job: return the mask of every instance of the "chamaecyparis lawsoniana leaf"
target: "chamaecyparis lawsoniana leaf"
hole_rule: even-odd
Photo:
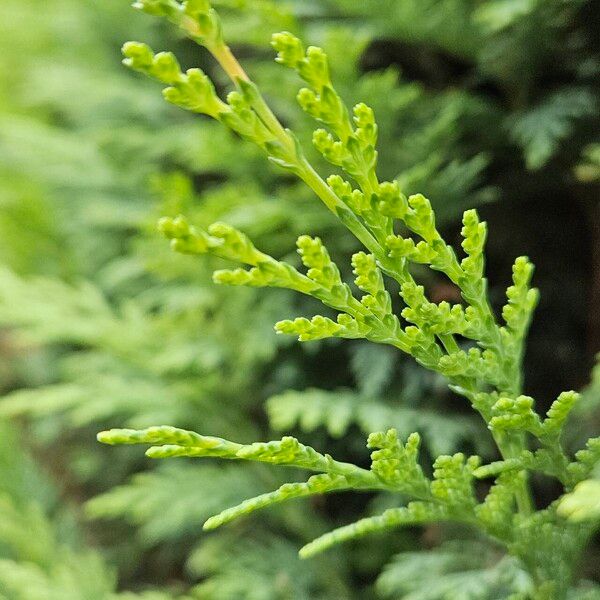
[[[418,459],[419,435],[412,434],[402,441],[395,430],[371,434],[368,444],[373,450],[371,470],[332,459],[288,436],[279,441],[246,445],[166,426],[141,430],[119,429],[99,433],[99,441],[111,444],[150,444],[147,454],[151,458],[200,457],[257,461],[317,471],[307,482],[287,484],[228,509],[206,522],[211,529],[255,510],[288,499],[340,490],[385,490],[411,499],[408,503],[325,534],[303,548],[301,554],[308,557],[341,541],[399,526],[452,520],[478,529],[523,562],[534,583],[532,597],[566,599],[578,555],[590,535],[580,524],[563,519],[569,496],[543,510],[535,511],[530,495],[528,473],[536,470],[554,477],[575,494],[600,458],[595,439],[571,461],[561,445],[560,432],[578,396],[572,391],[561,394],[543,420],[536,411],[534,399],[524,394],[521,374],[524,341],[539,294],[530,284],[534,268],[526,257],[517,258],[500,323],[491,307],[485,275],[485,246],[488,228],[473,209],[464,212],[461,255],[440,235],[431,202],[423,194],[404,195],[397,182],[380,181],[378,173],[378,128],[373,110],[362,102],[349,109],[336,89],[326,53],[285,32],[272,36],[279,64],[295,71],[306,84],[296,96],[301,109],[322,126],[315,131],[312,142],[319,153],[342,172],[325,179],[315,170],[294,133],[283,126],[226,44],[219,17],[207,0],[140,0],[135,6],[151,14],[166,17],[213,56],[237,88],[222,100],[208,77],[196,68],[183,72],[172,53],[154,53],[146,44],[129,42],[123,47],[126,65],[167,85],[164,99],[187,110],[207,115],[263,151],[269,161],[303,182],[365,247],[351,258],[357,292],[345,281],[321,239],[302,235],[296,245],[306,272],[260,251],[243,232],[219,222],[205,229],[191,225],[184,217],[162,219],[159,226],[174,250],[186,254],[208,254],[243,265],[240,269],[215,271],[216,284],[287,288],[317,299],[338,315],[301,317],[278,322],[275,331],[307,341],[332,337],[357,338],[391,346],[413,357],[419,364],[445,377],[451,389],[468,400],[487,424],[502,460],[482,466],[482,458],[458,453],[436,457],[428,478]],[[461,291],[461,303],[434,302],[413,274],[412,265],[424,265],[443,274]],[[397,287],[405,307],[396,315],[389,289],[390,279]],[[491,477],[496,479],[482,500],[475,491],[478,480]],[[528,448],[533,439],[537,449]]]

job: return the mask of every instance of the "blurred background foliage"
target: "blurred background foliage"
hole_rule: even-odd
[[[261,249],[293,261],[293,242],[300,233],[320,234],[340,264],[347,264],[357,244],[302,186],[267,164],[259,152],[214,123],[165,105],[156,86],[120,67],[120,45],[130,38],[175,51],[184,66],[201,65],[225,91],[228,84],[200,49],[163,24],[134,11],[122,0],[3,0],[0,27],[0,402],[0,596],[11,600],[172,599],[234,600],[499,598],[519,588],[520,568],[465,530],[463,547],[444,544],[448,527],[437,526],[388,534],[328,553],[317,560],[300,562],[296,549],[325,530],[399,501],[383,495],[343,495],[281,507],[207,535],[200,526],[210,514],[280,484],[276,470],[180,461],[166,465],[151,463],[136,450],[107,450],[94,443],[97,429],[166,423],[247,442],[291,432],[316,446],[360,463],[366,461],[365,432],[395,426],[403,434],[419,429],[430,454],[467,450],[491,456],[485,431],[438,379],[387,348],[331,340],[300,346],[273,335],[275,320],[314,312],[312,302],[284,291],[219,288],[209,278],[218,263],[172,255],[153,229],[157,216],[182,213],[201,226],[222,219],[249,233]],[[542,408],[562,389],[585,387],[600,341],[600,154],[598,118],[600,59],[600,8],[592,0],[218,0],[228,39],[283,121],[309,146],[312,124],[296,109],[294,76],[273,63],[268,43],[271,32],[287,29],[328,51],[337,88],[349,102],[364,101],[374,108],[380,127],[381,177],[399,179],[404,191],[428,194],[450,239],[458,234],[461,211],[475,205],[491,224],[488,267],[491,289],[500,298],[515,255],[527,252],[537,266],[536,282],[543,292],[526,359],[527,387]],[[597,367],[571,435],[574,446],[600,426],[600,371]],[[433,278],[425,281],[436,300],[455,298],[456,290]],[[598,580],[598,549],[590,548],[583,576]],[[551,481],[535,482],[541,505],[556,497]],[[436,586],[418,585],[424,573],[435,574]]]

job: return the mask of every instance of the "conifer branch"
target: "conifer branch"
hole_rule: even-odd
[[[285,129],[224,41],[220,19],[208,0],[139,0],[134,6],[150,14],[166,17],[212,54],[237,88],[222,101],[209,78],[197,68],[183,72],[171,53],[155,53],[144,44],[130,42],[123,47],[126,65],[169,86],[163,91],[166,101],[215,119],[247,141],[261,148],[270,162],[300,178],[365,248],[351,257],[358,297],[346,282],[321,239],[301,235],[296,244],[306,273],[257,249],[245,234],[223,223],[214,223],[206,231],[189,224],[184,217],[161,219],[159,227],[175,251],[190,254],[209,254],[241,264],[242,268],[215,271],[214,281],[221,284],[287,288],[315,298],[338,313],[335,319],[319,315],[280,321],[275,331],[307,341],[331,337],[360,338],[393,346],[412,356],[421,365],[444,376],[452,390],[468,399],[487,425],[502,459],[482,466],[480,457],[460,454],[438,456],[431,466],[432,478],[426,476],[419,457],[420,436],[414,432],[403,442],[394,429],[370,434],[371,469],[340,462],[288,436],[279,441],[244,445],[169,427],[101,432],[97,439],[108,444],[151,444],[146,455],[155,458],[185,456],[247,460],[297,467],[318,473],[304,482],[292,482],[226,510],[206,521],[205,528],[213,528],[264,507],[289,499],[342,490],[384,490],[410,497],[410,503],[330,532],[301,549],[301,556],[310,556],[337,543],[391,527],[449,520],[471,525],[495,540],[525,564],[536,586],[535,598],[564,598],[578,553],[586,538],[580,526],[564,519],[565,514],[577,522],[582,492],[594,486],[589,480],[600,460],[600,438],[593,438],[571,461],[561,442],[562,429],[579,395],[563,391],[543,419],[535,410],[535,400],[523,393],[522,366],[525,338],[540,294],[530,286],[534,268],[526,257],[516,258],[500,324],[490,304],[485,273],[487,226],[473,209],[465,211],[462,222],[462,259],[440,234],[431,202],[421,194],[405,195],[396,181],[380,181],[377,172],[378,126],[372,108],[361,102],[349,110],[334,87],[326,54],[318,47],[307,47],[289,32],[274,34],[272,41],[278,63],[297,72],[306,85],[296,96],[301,109],[321,125],[313,134],[313,145],[325,159],[343,172],[324,178],[311,165],[293,131]],[[417,263],[444,274],[460,291],[463,303],[432,302],[410,270]],[[529,472],[539,472],[557,478],[569,494],[543,511],[534,511],[527,480]],[[386,277],[398,283],[404,307],[396,316]],[[482,501],[475,492],[478,480],[495,479]],[[552,553],[557,546],[570,554],[557,559]]]

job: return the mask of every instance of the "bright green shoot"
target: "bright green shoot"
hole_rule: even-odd
[[[183,72],[172,53],[155,54],[147,45],[131,41],[123,46],[124,64],[165,84],[164,99],[187,110],[208,115],[264,151],[269,161],[299,177],[366,248],[352,257],[355,289],[344,281],[321,239],[303,235],[296,242],[305,273],[260,251],[243,233],[223,223],[215,223],[205,231],[189,224],[183,216],[162,219],[158,227],[178,253],[211,254],[240,264],[239,269],[215,271],[213,280],[219,284],[286,288],[314,297],[338,314],[335,319],[319,315],[282,321],[275,325],[276,333],[294,335],[302,342],[332,337],[361,338],[398,348],[423,366],[444,376],[452,390],[467,399],[485,422],[498,447],[500,461],[484,465],[478,456],[438,456],[428,477],[420,465],[418,433],[400,441],[394,429],[369,435],[372,464],[369,470],[324,455],[288,436],[279,441],[246,445],[165,426],[138,431],[117,429],[99,433],[98,440],[110,444],[149,444],[148,457],[206,457],[257,461],[300,468],[315,472],[306,482],[286,484],[274,491],[246,501],[207,520],[205,529],[212,529],[248,513],[288,499],[343,490],[385,490],[413,499],[406,505],[332,531],[301,549],[301,555],[307,558],[335,544],[382,529],[441,521],[455,521],[474,527],[505,547],[507,552],[520,560],[530,575],[532,599],[563,599],[573,580],[577,561],[592,530],[570,494],[541,511],[534,510],[527,473],[536,471],[559,480],[568,494],[582,489],[600,458],[600,438],[593,439],[572,459],[561,446],[561,430],[579,394],[565,391],[557,398],[544,419],[535,411],[533,398],[522,394],[523,345],[539,293],[529,286],[534,268],[526,257],[517,257],[500,322],[490,306],[484,270],[484,250],[488,228],[473,209],[463,213],[462,259],[439,233],[430,202],[419,193],[406,198],[396,182],[380,181],[377,174],[377,124],[372,110],[361,102],[349,110],[335,90],[324,50],[308,47],[290,33],[276,33],[271,41],[280,65],[295,70],[306,85],[297,95],[299,107],[323,126],[313,133],[313,145],[339,173],[323,179],[309,162],[293,132],[284,128],[224,41],[219,17],[207,0],[141,0],[133,5],[147,13],[166,17],[213,55],[237,88],[223,101],[210,80],[199,68]],[[463,303],[432,302],[412,275],[411,264],[425,265],[444,274],[461,292]],[[385,280],[397,281],[405,308],[395,314]],[[483,500],[476,495],[476,482],[491,478],[491,488]],[[569,506],[578,518],[569,519]]]

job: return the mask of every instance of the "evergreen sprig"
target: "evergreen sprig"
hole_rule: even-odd
[[[396,347],[427,368],[443,375],[453,391],[465,397],[482,417],[497,444],[501,460],[482,466],[479,456],[447,455],[436,457],[428,479],[418,457],[419,437],[416,433],[401,441],[394,430],[371,434],[368,444],[373,451],[371,470],[340,462],[287,436],[280,441],[245,445],[170,427],[101,432],[98,440],[111,444],[149,444],[148,457],[209,457],[256,461],[301,468],[320,473],[301,483],[290,483],[209,518],[205,527],[213,528],[252,511],[291,498],[348,489],[391,491],[412,499],[406,506],[393,508],[324,535],[300,550],[307,557],[342,541],[391,527],[452,520],[476,527],[521,560],[535,584],[533,598],[565,598],[574,567],[589,533],[560,515],[569,512],[569,495],[541,512],[533,509],[528,483],[528,472],[538,471],[558,478],[568,492],[578,493],[600,459],[599,438],[593,439],[571,461],[561,444],[561,432],[578,395],[573,391],[561,394],[543,420],[535,410],[534,399],[523,393],[521,376],[524,341],[539,294],[530,284],[534,268],[526,257],[517,258],[500,323],[490,305],[485,276],[486,225],[472,209],[463,214],[462,257],[441,237],[430,201],[421,194],[405,196],[397,182],[380,182],[377,173],[377,125],[373,110],[362,102],[348,109],[333,84],[327,57],[323,49],[305,46],[289,32],[274,34],[272,41],[279,63],[297,72],[307,85],[296,96],[301,109],[325,127],[315,130],[312,143],[325,159],[343,172],[323,179],[306,157],[296,136],[282,125],[224,41],[220,19],[208,0],[139,0],[134,6],[148,13],[168,18],[213,55],[237,88],[221,101],[207,76],[195,68],[183,73],[172,53],[155,54],[145,44],[129,43],[124,46],[125,64],[167,85],[163,95],[171,103],[216,119],[244,139],[260,147],[270,161],[301,179],[366,248],[352,257],[357,297],[320,239],[302,235],[296,244],[306,273],[258,250],[243,232],[217,222],[204,231],[189,224],[184,217],[160,220],[159,228],[176,251],[189,254],[209,254],[250,267],[214,272],[215,283],[261,287],[282,287],[310,295],[338,313],[335,319],[323,315],[277,322],[276,332],[298,336],[300,342],[331,337],[360,338]],[[460,291],[463,303],[432,302],[412,274],[412,264],[424,265],[445,275]],[[404,308],[395,315],[386,277],[397,282]],[[478,480],[492,476],[495,481],[481,502],[475,490]]]

